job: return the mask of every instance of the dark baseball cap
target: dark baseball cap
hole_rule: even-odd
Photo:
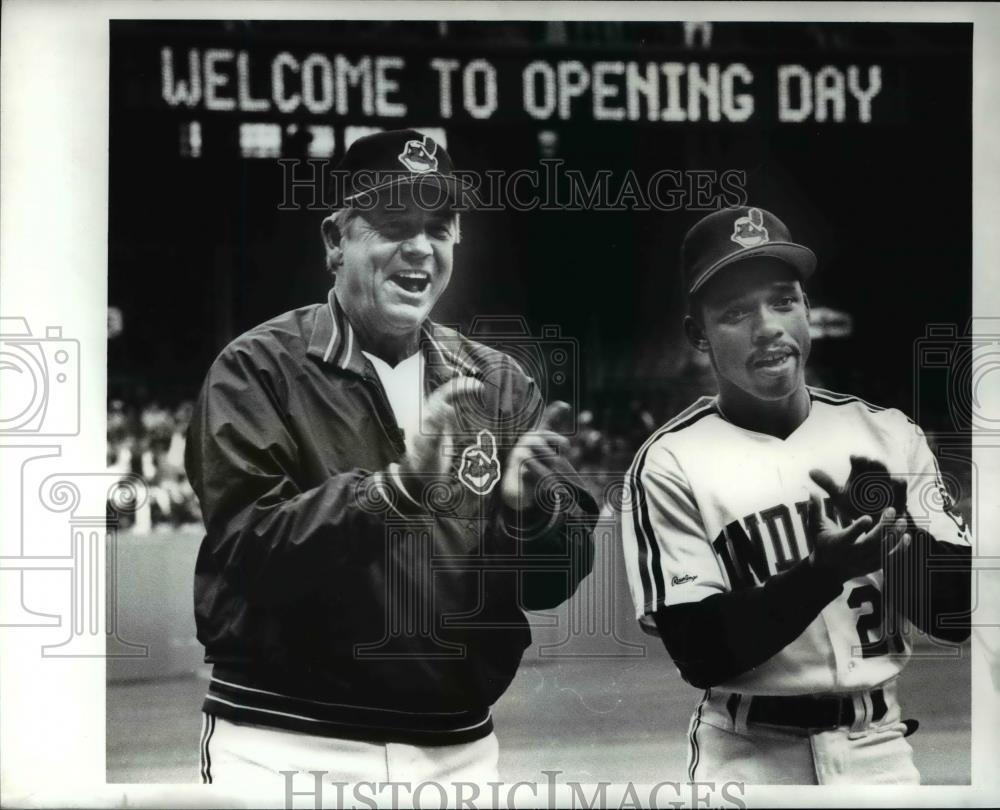
[[[794,242],[786,225],[769,211],[755,207],[739,207],[713,212],[702,219],[687,232],[681,247],[681,267],[687,295],[692,295],[721,270],[734,264],[751,258],[770,257],[783,261],[794,268],[803,280],[812,275],[816,266],[816,256],[809,248]]]
[[[444,190],[449,201],[455,202],[457,185],[452,160],[447,151],[431,137],[412,129],[403,129],[378,132],[362,137],[353,142],[334,172],[337,182],[336,206],[370,203],[392,187],[407,184],[419,186],[415,194],[416,199],[432,204],[443,202],[440,189]]]

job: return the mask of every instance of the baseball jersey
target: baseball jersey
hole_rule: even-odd
[[[851,470],[850,456],[862,456],[885,465],[891,477],[906,481],[908,511],[916,524],[940,541],[967,546],[972,542],[962,519],[954,512],[935,459],[919,427],[898,410],[878,408],[855,397],[809,387],[810,411],[804,422],[785,439],[741,428],[722,417],[716,398],[702,398],[657,431],[641,448],[626,476],[622,528],[626,570],[637,615],[645,630],[656,633],[652,615],[659,607],[699,601],[714,594],[758,585],[810,555],[811,543],[806,530],[810,493],[820,495],[832,515],[828,497],[809,477],[810,470],[823,470],[843,487]],[[749,694],[808,694],[869,688],[893,678],[904,667],[911,648],[905,635],[886,633],[882,569],[850,580],[797,639],[760,665],[719,686],[723,689]],[[874,512],[881,494],[875,488],[869,493]]]

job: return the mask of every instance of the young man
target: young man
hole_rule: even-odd
[[[639,620],[645,629],[660,636],[684,679],[705,691],[690,724],[689,779],[763,784],[918,783],[907,736],[917,724],[902,719],[895,683],[911,652],[903,619],[941,639],[957,643],[968,637],[970,538],[960,517],[953,513],[934,458],[919,428],[898,411],[879,408],[860,399],[805,386],[804,371],[810,350],[809,303],[802,286],[817,264],[812,251],[794,242],[783,222],[759,207],[711,213],[687,232],[680,259],[690,305],[684,328],[695,349],[708,354],[718,382],[718,396],[701,399],[658,430],[640,449],[625,479],[629,498],[621,519],[627,572]],[[929,509],[928,485],[943,506]]]
[[[537,385],[511,358],[432,323],[428,314],[450,281],[458,229],[452,161],[442,146],[410,129],[371,135],[354,142],[339,168],[348,185],[345,206],[322,222],[327,262],[336,279],[327,301],[284,314],[245,333],[225,348],[210,369],[193,415],[186,450],[186,468],[203,510],[206,533],[196,565],[195,601],[198,636],[215,668],[203,708],[202,777],[205,782],[270,785],[275,798],[286,795],[283,771],[323,774],[323,782],[495,781],[498,751],[489,709],[511,682],[531,634],[523,611],[550,608],[567,599],[591,568],[596,505],[560,452],[567,440],[553,430],[566,404],[545,405]],[[535,496],[541,479],[556,483],[562,497],[546,506]]]

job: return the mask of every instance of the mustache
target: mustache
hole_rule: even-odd
[[[759,349],[751,353],[747,362],[759,362],[776,355],[799,356],[800,352],[796,346],[789,344],[776,344],[764,349]]]

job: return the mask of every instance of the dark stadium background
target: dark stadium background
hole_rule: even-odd
[[[755,70],[758,114],[745,123],[640,123],[581,120],[534,122],[502,106],[493,120],[409,120],[327,116],[338,137],[333,162],[342,156],[344,126],[443,125],[456,166],[476,170],[534,168],[546,154],[587,175],[600,169],[646,177],[659,169],[745,171],[750,202],[775,211],[821,259],[809,292],[813,303],[851,315],[851,336],[814,342],[813,382],[907,411],[939,439],[943,467],[970,482],[963,437],[948,407],[969,385],[946,368],[921,368],[917,360],[930,324],[953,325],[961,335],[971,314],[971,25],[715,23],[709,41],[686,42],[681,23],[292,22],[116,21],[111,26],[109,226],[109,305],[121,312],[123,328],[108,344],[109,400],[118,442],[131,442],[133,470],[156,430],[180,432],[170,414],[195,396],[208,365],[226,342],[263,319],[322,299],[328,287],[319,232],[323,211],[277,209],[285,191],[277,160],[240,157],[239,122],[318,123],[317,116],[169,109],[160,98],[160,48],[223,47],[270,54],[283,48],[305,52],[487,58],[501,66],[500,91],[510,86],[502,66],[537,59],[745,62]],[[474,316],[524,316],[533,334],[552,324],[577,345],[578,409],[605,444],[586,449],[594,473],[614,475],[637,441],[706,388],[706,377],[680,339],[677,253],[682,234],[702,212],[510,212],[464,213],[453,281],[434,317],[468,329]],[[109,780],[191,780],[198,727],[199,649],[190,636],[190,556],[199,536],[175,521],[171,533],[122,535],[121,589],[135,606],[124,610],[123,631],[155,638],[148,661],[109,666]],[[533,767],[532,713],[545,712],[578,762],[605,763],[591,776],[624,781],[632,772],[656,776],[656,760],[669,762],[667,779],[683,765],[685,718],[697,694],[680,682],[662,651],[651,649],[626,678],[608,661],[555,665],[532,657],[497,711],[508,774]],[[882,64],[883,85],[871,122],[777,123],[765,79],[776,64],[796,62],[814,70],[825,64]],[[941,724],[913,738],[929,781],[968,780],[968,662],[953,660],[907,671],[917,700],[947,691],[951,703],[931,709]],[[581,704],[603,708],[562,726],[560,694],[578,689]],[[203,133],[200,157],[182,156],[180,128],[196,117]],[[600,742],[608,736],[646,746],[606,763]],[[281,157],[305,157],[305,141],[286,137]],[[620,634],[641,643],[625,611]],[[962,347],[944,331],[931,348]],[[665,706],[666,717],[650,718],[646,700]],[[554,152],[543,150],[542,130],[556,133]]]

